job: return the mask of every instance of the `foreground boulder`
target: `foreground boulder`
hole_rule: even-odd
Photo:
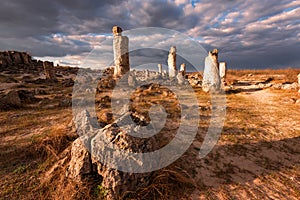
[[[134,173],[130,172],[131,166],[126,166],[127,170],[120,171],[113,167],[114,163],[118,166],[119,158],[123,159],[126,154],[120,155],[117,153],[113,154],[114,149],[110,149],[111,146],[122,151],[131,152],[148,152],[153,151],[155,147],[155,143],[154,139],[144,139],[133,137],[129,135],[130,132],[137,131],[140,127],[126,122],[131,113],[124,114],[121,118],[117,120],[118,122],[108,125],[101,129],[96,129],[95,122],[92,121],[87,111],[77,115],[75,119],[77,123],[77,131],[80,136],[78,139],[73,142],[71,153],[71,159],[66,174],[70,178],[76,181],[83,181],[88,175],[97,174],[102,182],[102,187],[104,187],[106,191],[106,199],[118,199],[128,191],[134,191],[143,186],[147,186],[149,173]],[[139,163],[140,165],[147,164],[152,164],[150,163]],[[123,125],[119,126],[116,123],[121,123]]]

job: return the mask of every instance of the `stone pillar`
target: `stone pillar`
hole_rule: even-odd
[[[186,70],[186,64],[184,63],[182,63],[180,67],[180,73],[184,76],[185,76]]]
[[[145,71],[145,77],[147,80],[150,76],[150,74],[148,73],[150,73],[148,69],[146,70]]]
[[[129,47],[129,40],[127,36],[122,36],[122,30],[120,27],[116,26],[114,26],[112,30],[114,36],[113,41],[114,61],[115,65],[114,72],[114,76],[116,77],[121,76],[126,73],[130,70],[129,61],[129,51],[128,53]]]
[[[221,85],[223,89],[226,83],[225,79],[226,77],[226,70],[227,66],[226,62],[220,62],[219,65],[219,72],[221,84]]]
[[[174,78],[176,75],[176,70],[177,72],[176,65],[176,47],[174,46],[173,45],[170,49],[168,57],[168,62],[169,76],[170,78]]]
[[[218,51],[219,50],[215,49],[211,52],[209,52],[209,53],[205,60],[205,65],[203,78],[202,87],[203,91],[207,92],[211,91],[212,92],[219,91],[220,89],[220,79],[219,70],[218,55]]]
[[[161,76],[162,73],[162,64],[158,64],[158,71]]]
[[[54,70],[53,62],[51,62],[45,61],[44,63],[43,61],[44,72],[47,80],[52,81],[57,81],[55,73],[55,68]]]

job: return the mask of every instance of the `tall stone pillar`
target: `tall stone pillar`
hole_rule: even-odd
[[[212,92],[219,91],[220,89],[220,77],[219,70],[218,55],[218,51],[219,50],[215,49],[211,52],[209,52],[209,53],[205,60],[205,65],[203,78],[202,87],[203,91],[207,92],[211,91]]]
[[[186,72],[186,64],[184,63],[183,62],[180,66],[180,73],[184,76]]]
[[[161,76],[162,73],[162,64],[158,64],[158,71]]]
[[[130,70],[129,61],[129,51],[128,53],[129,47],[129,40],[127,36],[122,36],[122,30],[120,27],[116,26],[114,26],[112,30],[114,36],[113,41],[114,61],[115,66],[114,71],[114,76],[116,77],[121,76],[126,73]]]
[[[44,72],[47,80],[52,81],[57,81],[55,73],[55,71],[54,67],[53,62],[51,62],[45,61],[44,63],[43,61]]]
[[[226,76],[227,66],[226,62],[220,62],[219,65],[219,72],[221,84],[221,85],[224,89],[225,84],[226,84],[225,80]]]
[[[173,45],[170,49],[168,57],[168,62],[169,76],[170,78],[174,78],[176,75],[176,70],[177,72],[176,65],[176,47],[174,46]]]

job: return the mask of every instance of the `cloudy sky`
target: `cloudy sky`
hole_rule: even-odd
[[[206,51],[216,48],[220,49],[220,60],[226,60],[230,68],[251,68],[255,69],[262,68],[300,67],[300,0],[249,0],[245,1],[239,0],[129,0],[45,0],[11,0],[1,2],[0,11],[0,50],[13,50],[26,51],[38,59],[58,61],[62,64],[81,65],[86,57],[94,48],[100,46],[111,39],[111,27],[117,24],[125,30],[130,30],[138,28],[155,27],[165,28],[179,32],[190,37],[203,46]],[[147,35],[147,39],[141,38],[141,42],[149,42],[151,37]]]

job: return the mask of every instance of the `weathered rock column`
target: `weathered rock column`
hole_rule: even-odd
[[[51,62],[45,61],[44,63],[43,61],[44,72],[47,80],[52,81],[57,81],[54,68],[53,62]]]
[[[186,64],[184,63],[183,62],[180,66],[180,73],[184,76],[185,76],[186,70]]]
[[[205,65],[203,78],[202,87],[203,91],[207,92],[210,91],[212,92],[220,90],[220,79],[219,70],[218,55],[218,51],[219,50],[215,49],[211,52],[209,52],[209,53],[205,60]]]
[[[176,75],[176,70],[177,72],[176,65],[176,47],[174,46],[173,45],[170,49],[168,57],[168,62],[169,76],[170,78],[174,78]]]
[[[226,83],[225,79],[226,77],[227,66],[226,62],[220,62],[219,65],[219,72],[221,84],[221,86],[223,89]]]
[[[161,76],[162,73],[162,64],[158,64],[158,71]]]
[[[114,61],[115,65],[114,72],[114,76],[116,77],[121,76],[128,72],[130,70],[129,61],[129,51],[128,53],[129,47],[129,40],[127,36],[122,36],[122,30],[120,27],[116,26],[114,26],[112,30],[114,36],[113,41]]]

